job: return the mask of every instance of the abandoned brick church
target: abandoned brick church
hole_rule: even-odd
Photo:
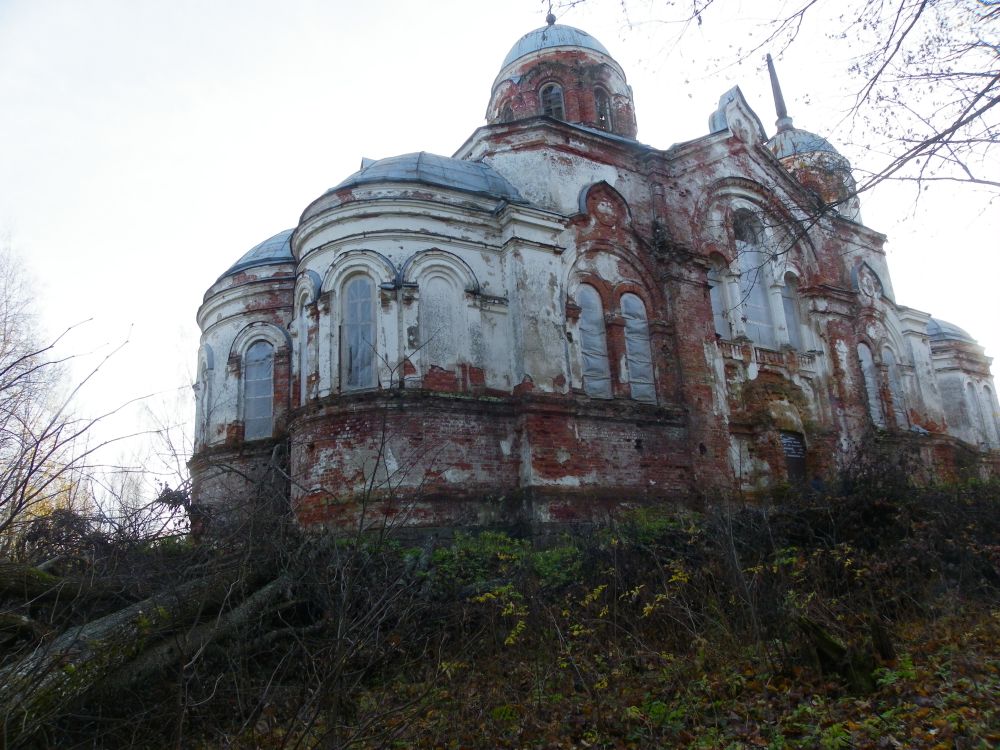
[[[418,152],[370,162],[306,206],[297,225],[253,247],[209,288],[197,316],[202,335],[198,358],[196,442],[192,467],[195,500],[207,509],[254,491],[259,481],[288,496],[303,525],[338,524],[366,513],[418,525],[486,525],[520,520],[539,524],[588,519],[611,504],[829,477],[868,439],[909,446],[937,476],[964,469],[1000,474],[1000,423],[996,390],[983,349],[962,329],[895,301],[881,234],[863,224],[849,164],[824,137],[793,127],[771,68],[778,119],[771,138],[737,87],[723,94],[705,135],[663,150],[638,143],[634,100],[623,70],[594,36],[550,19],[548,25],[522,36],[504,60],[491,90],[485,121],[451,157]]]

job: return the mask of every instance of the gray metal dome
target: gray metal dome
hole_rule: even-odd
[[[595,38],[586,32],[569,26],[553,24],[532,31],[526,34],[516,42],[504,60],[501,69],[505,68],[522,57],[544,49],[560,47],[578,47],[598,52],[611,57],[606,48]]]
[[[967,332],[963,329],[951,323],[935,318],[931,318],[928,322],[926,328],[927,333],[932,341],[958,341],[975,344],[978,342]]]
[[[839,152],[823,137],[808,131],[795,128],[780,130],[769,140],[767,145],[775,156],[780,159],[785,157],[812,153],[822,152],[840,156]]]
[[[255,267],[259,266],[294,262],[290,242],[294,229],[287,229],[260,243],[247,252],[220,277],[221,278]]]
[[[499,174],[486,164],[445,157],[426,152],[417,152],[378,160],[367,164],[361,169],[327,192],[330,193],[358,185],[388,182],[414,182],[498,198],[514,203],[526,203],[515,187]]]

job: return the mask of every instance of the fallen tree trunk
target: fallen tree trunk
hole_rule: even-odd
[[[196,624],[206,612],[216,618],[230,601],[239,601],[243,588],[251,588],[255,577],[250,573],[242,575],[213,575],[186,583],[88,623],[68,630],[49,643],[38,646],[31,655],[0,671],[0,714],[4,718],[0,730],[0,747],[15,747],[28,738],[105,679],[161,641],[165,635]]]

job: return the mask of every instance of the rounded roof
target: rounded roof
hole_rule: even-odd
[[[498,198],[511,202],[522,203],[526,202],[512,184],[486,164],[445,157],[426,152],[419,152],[386,158],[368,163],[361,169],[327,192],[327,194],[358,185],[387,182],[414,182]]]
[[[767,143],[773,154],[780,159],[790,156],[821,152],[828,153],[840,156],[839,152],[825,138],[812,132],[796,128],[778,131]]]
[[[271,237],[255,246],[245,254],[223,274],[221,278],[258,266],[294,262],[294,258],[292,254],[290,241],[294,229],[287,229]]]
[[[560,47],[575,47],[587,49],[598,52],[611,57],[606,48],[595,38],[586,32],[566,25],[552,24],[534,30],[526,34],[516,42],[504,60],[501,68],[505,68],[519,59],[533,53],[546,49]]]
[[[928,322],[926,328],[927,333],[932,341],[960,341],[974,344],[978,342],[967,332],[963,329],[951,323],[935,318],[931,318]]]

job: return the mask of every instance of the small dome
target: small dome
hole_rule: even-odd
[[[610,57],[610,53],[598,40],[586,32],[569,26],[555,24],[542,27],[526,34],[516,42],[504,60],[501,69],[505,68],[519,59],[533,53],[546,49],[560,47],[576,47],[588,49]]]
[[[445,157],[425,152],[417,152],[373,161],[327,192],[331,193],[358,185],[388,182],[414,182],[498,198],[515,203],[527,203],[512,184],[486,164]]]
[[[247,252],[220,277],[221,278],[241,272],[250,268],[259,266],[294,262],[290,242],[294,229],[287,229],[260,243]]]
[[[787,157],[811,153],[827,153],[840,156],[839,152],[823,137],[805,130],[791,128],[786,130],[781,130],[769,140],[767,145],[777,158],[782,159]]]
[[[955,325],[945,321],[934,318],[931,318],[927,324],[926,329],[927,333],[932,341],[958,341],[966,343],[977,344],[976,340],[967,332],[963,329]]]

